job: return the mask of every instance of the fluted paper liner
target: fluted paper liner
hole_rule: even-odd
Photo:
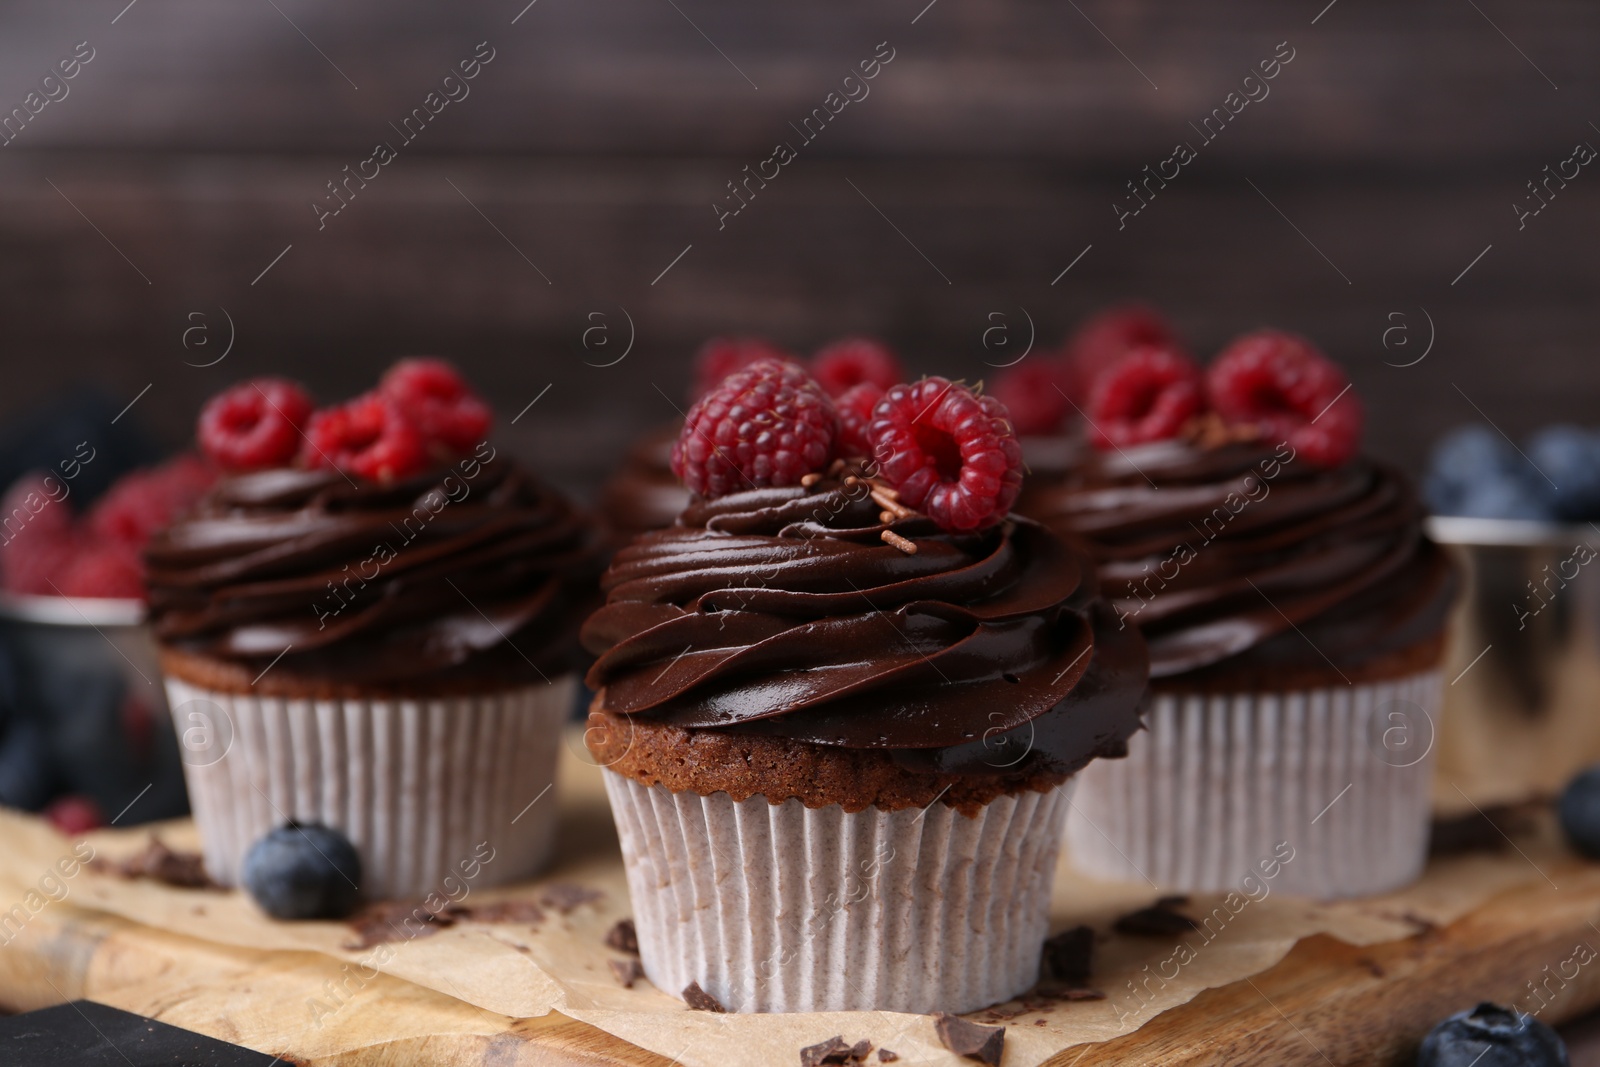
[[[263,834],[291,819],[320,822],[343,832],[356,847],[362,860],[364,894],[371,899],[424,896],[439,891],[446,877],[462,878],[462,865],[493,851],[494,860],[473,873],[479,887],[525,880],[546,864],[553,839],[557,804],[534,802],[553,785],[563,722],[572,707],[575,680],[567,675],[550,683],[489,694],[418,700],[346,700],[261,696],[209,691],[169,677],[166,685],[185,764],[185,776],[209,876],[223,885],[236,885],[245,853]]]
[[[1125,760],[1097,760],[1081,773],[1067,832],[1069,861],[1093,877],[1143,882],[1183,891],[1204,892],[1234,889],[1286,844],[1295,856],[1278,875],[1278,890],[1328,899],[1386,892],[1412,883],[1422,872],[1427,852],[1432,751],[1440,699],[1440,674],[1431,671],[1388,682],[1276,693],[1159,693]]]
[[[759,794],[737,803],[724,791],[705,796],[643,785],[613,772],[604,775],[618,829],[644,969],[656,987],[678,994],[693,981],[733,1012],[802,1012],[865,1010],[966,1012],[1007,1000],[1036,982],[1068,787],[1001,796],[972,818],[937,801],[925,809],[844,811],[838,804],[810,810],[794,797],[775,805]]]

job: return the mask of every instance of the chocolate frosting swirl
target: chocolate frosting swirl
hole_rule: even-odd
[[[645,534],[617,554],[602,582],[608,601],[583,627],[584,646],[599,656],[587,677],[610,711],[688,728],[772,735],[823,746],[886,750],[897,764],[915,771],[989,776],[1036,768],[1070,774],[1096,755],[1120,755],[1138,723],[1145,688],[1145,648],[1133,628],[1121,628],[1097,592],[1090,562],[1037,524],[1016,516],[977,534],[949,535],[920,515],[885,525],[864,484],[824,480],[813,487],[761,489],[691,504],[674,527]],[[883,542],[885,529],[915,542],[911,555]]]
[[[1165,441],[1115,452],[1087,454],[1076,467],[1050,480],[1034,479],[1018,508],[1061,532],[1085,538],[1100,561],[1101,584],[1121,618],[1142,628],[1150,647],[1152,678],[1166,677],[1214,666],[1353,667],[1428,640],[1442,631],[1458,582],[1449,558],[1423,534],[1423,510],[1409,482],[1392,467],[1361,458],[1333,470],[1316,468],[1286,444],[1234,443],[1207,449],[1181,441]]]
[[[625,538],[646,531],[671,526],[690,501],[690,493],[672,471],[670,465],[671,447],[680,433],[681,423],[675,423],[650,432],[631,447],[621,467],[602,488],[597,509],[614,533]]]
[[[591,599],[601,553],[597,528],[558,493],[485,444],[473,457],[394,483],[352,482],[334,470],[275,469],[225,478],[188,515],[157,536],[146,550],[151,615],[156,637],[168,646],[260,669],[282,654],[274,669],[302,677],[366,683],[461,677],[536,680],[573,668],[576,623]]]

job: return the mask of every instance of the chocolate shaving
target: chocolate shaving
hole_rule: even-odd
[[[998,1067],[1002,1057],[1005,1031],[1005,1027],[988,1027],[975,1024],[944,1012],[937,1012],[932,1015],[938,1036],[947,1049],[961,1056],[978,1060],[993,1067]]]
[[[419,901],[386,901],[369,905],[347,921],[357,935],[357,941],[343,946],[350,950],[364,949],[382,943],[410,941],[429,936],[460,922],[537,924],[546,917],[542,908],[531,900],[509,899],[476,905],[448,905],[436,911]]]
[[[643,968],[637,959],[618,960],[612,959],[607,962],[614,976],[621,986],[625,988],[631,988],[636,980],[643,976]]]
[[[639,949],[636,928],[633,920],[626,918],[617,922],[608,932],[605,936],[604,943],[612,949],[637,956]]]
[[[1481,852],[1502,852],[1512,847],[1509,838],[1525,834],[1534,828],[1534,814],[1548,802],[1536,799],[1512,804],[1502,804],[1454,817],[1434,820],[1431,826],[1429,852],[1433,856],[1445,856]]]
[[[845,1065],[845,1067],[857,1067],[864,1062],[872,1047],[870,1041],[864,1039],[853,1045],[846,1043],[841,1036],[837,1035],[822,1042],[801,1049],[799,1054],[802,1067],[824,1067],[824,1065]]]
[[[1082,987],[1088,983],[1091,973],[1093,946],[1093,930],[1085,924],[1060,932],[1047,939],[1043,945],[1043,957],[1047,972],[1056,979],[1071,986]]]
[[[556,883],[544,888],[540,898],[542,902],[564,915],[581,905],[602,899],[604,894],[598,890],[569,883]]]
[[[96,863],[96,868],[130,880],[147,879],[180,888],[221,888],[205,873],[202,855],[196,853],[172,850],[152,834],[144,850],[118,863],[101,865]]]
[[[1126,914],[1114,922],[1113,929],[1119,933],[1135,936],[1157,936],[1162,937],[1177,936],[1199,929],[1199,924],[1195,920],[1175,910],[1176,906],[1188,903],[1188,898],[1183,896],[1166,896],[1159,899],[1151,906]]]
[[[719,1013],[725,1013],[727,1009],[712,995],[704,990],[696,980],[687,985],[681,993],[682,998],[690,1009]]]
[[[878,1051],[879,1062],[888,1063],[897,1061],[900,1057],[895,1053],[885,1048],[880,1048]]]

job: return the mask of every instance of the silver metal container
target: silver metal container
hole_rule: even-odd
[[[172,817],[188,811],[178,751],[162,683],[154,640],[144,622],[144,606],[139,600],[34,596],[0,593],[0,623],[17,655],[21,709],[45,729],[59,774],[61,791],[86,794],[121,825]]]
[[[1454,618],[1444,676],[1445,697],[1437,734],[1436,806],[1447,811],[1556,793],[1577,770],[1600,760],[1600,528],[1587,524],[1435,517],[1429,520],[1429,535],[1452,549],[1464,568],[1465,586]]]

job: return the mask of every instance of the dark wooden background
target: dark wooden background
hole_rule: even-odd
[[[303,378],[328,400],[363,390],[393,355],[438,351],[460,360],[502,411],[502,436],[574,488],[591,489],[639,429],[672,417],[696,343],[714,332],[759,332],[804,350],[848,330],[885,334],[916,368],[979,378],[1026,343],[1030,316],[1040,345],[1054,345],[1085,312],[1132,295],[1159,302],[1206,355],[1237,331],[1269,322],[1309,333],[1345,364],[1370,402],[1372,447],[1417,468],[1433,435],[1482,411],[1514,435],[1554,419],[1593,419],[1600,380],[1591,307],[1600,275],[1600,167],[1588,167],[1520,232],[1511,204],[1581,140],[1600,145],[1600,7],[1571,0],[1336,0],[1168,3],[1040,0],[817,0],[549,0],[476,3],[276,0],[15,0],[0,9],[0,113],[84,39],[96,57],[0,156],[0,414],[14,421],[69,386],[96,383],[121,405],[151,385],[129,414],[174,447],[186,438],[199,401],[226,382],[269,371]],[[746,163],[755,164],[884,40],[896,51],[863,101],[851,105],[722,232],[710,207]],[[450,105],[320,233],[309,205],[484,40],[496,51],[462,102]],[[1110,205],[1145,164],[1155,164],[1284,40],[1296,58],[1145,211],[1119,232]],[[984,329],[1007,321],[1013,348],[985,350]],[[602,322],[612,345],[585,351],[583,330]]]

